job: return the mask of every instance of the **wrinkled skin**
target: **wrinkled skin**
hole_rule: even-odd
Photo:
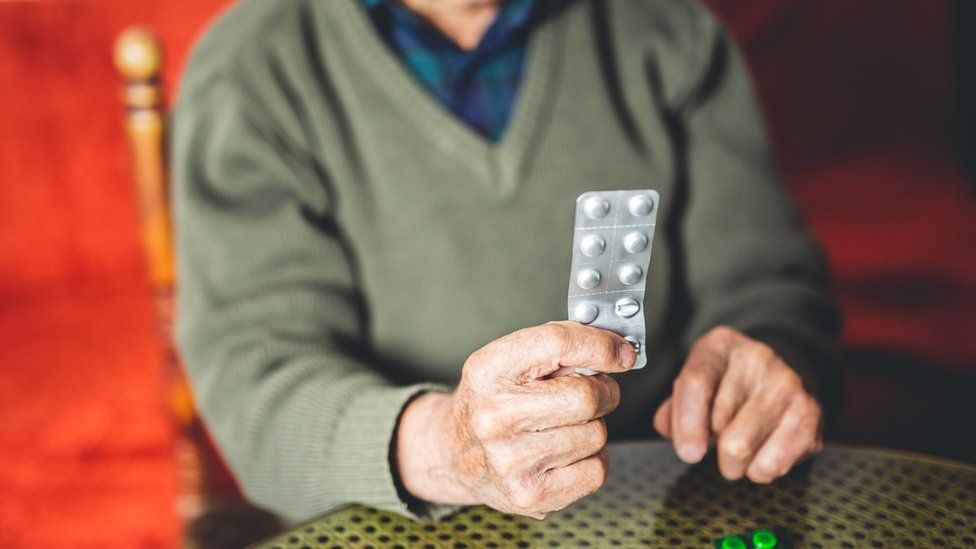
[[[636,358],[632,346],[614,333],[569,322],[554,322],[511,333],[474,352],[465,363],[458,388],[451,394],[427,393],[411,402],[402,415],[397,433],[396,462],[402,484],[413,496],[429,502],[466,505],[483,504],[502,511],[540,519],[600,489],[608,474],[607,434],[603,418],[619,404],[619,385],[608,374],[630,370]],[[718,327],[699,339],[674,383],[673,395],[661,405],[653,420],[656,430],[673,441],[679,457],[690,463],[700,461],[713,441],[717,444],[720,471],[728,479],[747,478],[765,484],[786,473],[796,463],[821,448],[822,409],[804,388],[799,376],[767,346],[730,328]],[[586,367],[602,373],[589,377],[574,373],[574,367]]]
[[[541,518],[601,488],[608,473],[607,432],[602,418],[617,406],[620,394],[617,382],[607,375],[583,376],[571,372],[573,367],[586,367],[604,373],[621,372],[632,367],[636,357],[631,345],[613,333],[568,322],[555,322],[518,331],[492,342],[471,355],[463,367],[460,384],[452,395],[429,393],[413,401],[404,412],[399,429],[397,454],[400,476],[405,488],[414,496],[428,501],[459,504],[484,504],[501,511]]]
[[[716,442],[719,468],[723,476],[731,480],[747,477],[756,483],[768,483],[785,474],[798,462],[822,448],[822,410],[815,398],[806,391],[799,376],[766,345],[727,327],[718,327],[702,337],[695,345],[674,384],[672,396],[655,413],[654,426],[662,436],[672,439],[678,456],[688,463],[700,462],[712,440]]]

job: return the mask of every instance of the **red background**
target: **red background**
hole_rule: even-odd
[[[161,400],[161,363],[137,234],[133,195],[118,99],[119,83],[110,63],[111,42],[121,29],[136,22],[156,28],[167,48],[166,83],[172,92],[191,41],[224,0],[0,1],[0,546],[172,546],[180,528],[173,507],[175,491],[170,445],[173,436]],[[976,201],[949,140],[956,86],[950,52],[950,19],[948,2],[900,0],[714,0],[710,2],[738,37],[751,63],[779,157],[790,186],[832,261],[836,294],[847,316],[843,341],[849,406],[833,438],[908,448],[974,459],[971,427],[976,349],[973,320],[976,302]]]

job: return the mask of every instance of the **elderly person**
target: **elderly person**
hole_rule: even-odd
[[[434,519],[471,503],[539,518],[597,490],[607,477],[607,440],[660,434],[672,440],[679,458],[697,463],[714,443],[724,477],[769,483],[820,447],[825,400],[835,387],[830,351],[839,321],[825,290],[825,262],[780,184],[743,62],[721,25],[696,0],[245,0],[225,13],[200,42],[186,72],[174,120],[173,155],[180,256],[179,341],[204,417],[250,499],[293,520],[354,502]],[[574,198],[586,190],[651,187],[662,196],[646,301],[648,369],[625,374],[636,358],[630,345],[612,332],[556,320],[565,317]],[[603,373],[590,377],[567,373],[580,365]]]

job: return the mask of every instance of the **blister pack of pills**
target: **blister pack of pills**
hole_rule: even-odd
[[[633,344],[637,353],[635,370],[646,366],[644,300],[645,288],[659,201],[659,194],[653,190],[624,190],[620,191],[593,191],[584,193],[577,198],[571,275],[568,292],[568,315],[570,320],[612,331],[621,335]],[[576,368],[579,373],[590,375],[597,372],[585,368]]]

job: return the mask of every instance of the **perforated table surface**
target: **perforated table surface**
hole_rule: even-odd
[[[496,512],[484,507],[469,508],[441,522],[416,522],[395,514],[357,506],[346,508],[301,525],[263,543],[259,547],[451,548],[512,547],[713,547],[716,538],[758,529],[773,529],[787,547],[976,547],[976,466],[934,458],[886,451],[831,447],[770,486],[723,480],[713,459],[691,467],[677,459],[670,445],[659,441],[611,445],[611,474],[602,490],[541,521]]]

